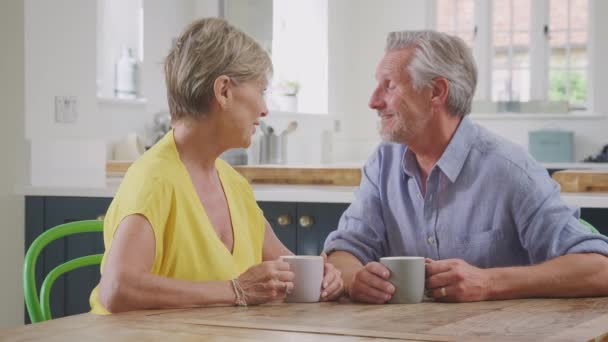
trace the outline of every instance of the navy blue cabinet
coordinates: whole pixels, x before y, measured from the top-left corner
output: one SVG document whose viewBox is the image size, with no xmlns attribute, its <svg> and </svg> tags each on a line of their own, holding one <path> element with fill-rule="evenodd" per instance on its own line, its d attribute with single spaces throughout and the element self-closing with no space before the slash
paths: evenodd
<svg viewBox="0 0 608 342">
<path fill-rule="evenodd" d="M 324 242 L 328 234 L 337 228 L 339 220 L 342 214 L 348 206 L 348 204 L 342 203 L 297 203 L 275 202 L 259 202 L 258 204 L 263 211 L 266 218 L 272 227 L 274 232 L 284 245 L 294 253 L 300 255 L 317 255 L 322 252 Z"/>
<path fill-rule="evenodd" d="M 608 209 L 602 208 L 581 208 L 581 217 L 598 229 L 598 231 L 604 235 L 608 236 Z"/>
<path fill-rule="evenodd" d="M 104 215 L 111 201 L 111 198 L 50 197 L 28 196 L 26 200 L 26 228 L 25 232 L 26 250 L 30 246 L 34 239 L 44 231 L 57 225 L 74 221 L 96 219 Z M 58 278 L 52 289 L 50 298 L 52 318 L 56 318 L 90 311 L 89 300 L 90 292 L 100 280 L 99 266 L 90 266 L 72 271 Z M 90 233 L 86 234 L 79 234 L 52 242 L 43 250 L 37 261 L 36 278 L 38 286 L 42 283 L 43 277 L 55 267 L 64 262 L 81 256 L 100 253 L 104 252 L 103 239 L 102 233 Z M 26 312 L 26 322 L 30 321 Z"/>
</svg>

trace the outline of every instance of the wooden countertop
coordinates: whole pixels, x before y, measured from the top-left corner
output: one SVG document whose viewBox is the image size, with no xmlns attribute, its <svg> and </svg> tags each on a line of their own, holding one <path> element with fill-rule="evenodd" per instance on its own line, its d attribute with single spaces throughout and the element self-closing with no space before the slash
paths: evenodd
<svg viewBox="0 0 608 342">
<path fill-rule="evenodd" d="M 329 165 L 306 166 L 288 165 L 244 165 L 233 167 L 252 184 L 306 185 L 359 186 L 361 177 L 361 167 L 349 167 Z M 107 174 L 116 175 L 124 174 L 132 162 L 130 161 L 108 161 L 106 164 L 106 170 Z"/>
<path fill-rule="evenodd" d="M 565 299 L 532 299 L 451 304 L 426 301 L 420 304 L 404 305 L 375 305 L 355 304 L 343 299 L 340 303 L 287 304 L 279 303 L 248 307 L 221 307 L 135 312 L 106 316 L 84 314 L 17 328 L 0 330 L 0 340 L 24 339 L 69 340 L 110 340 L 114 342 L 126 340 L 196 340 L 202 338 L 206 340 L 226 339 L 235 340 L 345 341 L 377 338 L 413 341 L 537 341 L 541 340 L 562 341 L 608 341 L 608 297 L 595 298 Z"/>
<path fill-rule="evenodd" d="M 552 178 L 560 184 L 561 191 L 566 192 L 608 192 L 608 170 L 564 170 L 553 173 Z"/>
</svg>

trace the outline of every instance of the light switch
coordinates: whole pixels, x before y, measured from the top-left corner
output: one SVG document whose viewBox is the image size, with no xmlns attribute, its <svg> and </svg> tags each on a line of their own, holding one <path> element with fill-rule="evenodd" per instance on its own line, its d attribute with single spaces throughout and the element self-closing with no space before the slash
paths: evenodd
<svg viewBox="0 0 608 342">
<path fill-rule="evenodd" d="M 55 123 L 73 123 L 77 121 L 78 112 L 77 111 L 77 96 L 55 96 Z"/>
</svg>

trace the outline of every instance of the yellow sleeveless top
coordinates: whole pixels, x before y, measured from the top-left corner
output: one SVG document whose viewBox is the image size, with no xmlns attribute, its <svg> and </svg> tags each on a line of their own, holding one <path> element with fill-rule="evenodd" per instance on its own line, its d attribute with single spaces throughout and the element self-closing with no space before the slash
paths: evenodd
<svg viewBox="0 0 608 342">
<path fill-rule="evenodd" d="M 155 238 L 155 256 L 152 273 L 161 276 L 177 279 L 195 281 L 228 280 L 236 277 L 252 266 L 262 261 L 262 251 L 265 229 L 265 219 L 255 200 L 251 187 L 245 179 L 220 158 L 215 163 L 227 200 L 234 233 L 233 253 L 230 252 L 220 239 L 211 224 L 200 201 L 187 170 L 179 158 L 172 130 L 156 144 L 133 164 L 128 170 L 106 214 L 104 225 L 104 239 L 105 251 L 101 266 L 102 270 L 111 245 L 114 234 L 120 222 L 129 215 L 140 214 L 147 218 L 152 227 Z M 98 314 L 110 314 L 98 300 L 98 285 L 90 295 L 91 312 Z"/>
</svg>

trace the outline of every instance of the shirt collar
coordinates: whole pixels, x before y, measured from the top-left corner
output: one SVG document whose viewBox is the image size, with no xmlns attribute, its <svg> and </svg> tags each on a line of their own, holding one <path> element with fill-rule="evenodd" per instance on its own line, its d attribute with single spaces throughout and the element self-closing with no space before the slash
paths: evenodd
<svg viewBox="0 0 608 342">
<path fill-rule="evenodd" d="M 455 181 L 462 169 L 465 161 L 468 155 L 474 140 L 476 137 L 476 128 L 470 119 L 466 115 L 462 120 L 443 154 L 437 163 L 437 165 L 449 179 L 452 183 Z"/>
<path fill-rule="evenodd" d="M 466 115 L 461 121 L 446 149 L 436 164 L 452 183 L 455 181 L 462 169 L 465 161 L 468 155 L 476 135 L 476 127 Z M 413 151 L 409 150 L 406 145 L 402 162 L 404 172 L 407 176 L 412 177 L 418 172 L 418 165 Z"/>
</svg>

